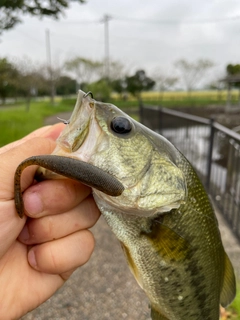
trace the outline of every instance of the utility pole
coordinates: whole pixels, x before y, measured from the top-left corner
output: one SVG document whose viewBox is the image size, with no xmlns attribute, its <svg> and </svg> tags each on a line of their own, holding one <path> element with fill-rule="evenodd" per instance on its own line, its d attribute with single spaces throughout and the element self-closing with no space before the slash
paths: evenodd
<svg viewBox="0 0 240 320">
<path fill-rule="evenodd" d="M 105 76 L 107 80 L 109 80 L 110 72 L 110 62 L 109 45 L 109 22 L 111 19 L 111 17 L 109 15 L 105 14 L 102 21 L 104 24 L 104 34 L 105 52 Z"/>
<path fill-rule="evenodd" d="M 54 104 L 55 88 L 53 78 L 53 74 L 51 58 L 51 53 L 50 38 L 50 34 L 49 29 L 46 29 L 46 47 L 47 63 L 49 71 L 50 79 L 50 87 L 51 93 L 50 91 L 51 99 L 51 103 Z"/>
</svg>

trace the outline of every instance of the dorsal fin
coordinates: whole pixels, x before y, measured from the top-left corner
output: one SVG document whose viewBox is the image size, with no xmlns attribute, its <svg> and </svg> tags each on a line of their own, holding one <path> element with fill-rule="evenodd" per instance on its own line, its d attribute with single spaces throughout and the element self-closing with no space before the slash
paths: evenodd
<svg viewBox="0 0 240 320">
<path fill-rule="evenodd" d="M 236 293 L 236 282 L 233 268 L 231 263 L 226 253 L 225 256 L 225 268 L 223 284 L 220 297 L 220 302 L 223 307 L 225 307 L 231 303 L 235 297 Z"/>
</svg>

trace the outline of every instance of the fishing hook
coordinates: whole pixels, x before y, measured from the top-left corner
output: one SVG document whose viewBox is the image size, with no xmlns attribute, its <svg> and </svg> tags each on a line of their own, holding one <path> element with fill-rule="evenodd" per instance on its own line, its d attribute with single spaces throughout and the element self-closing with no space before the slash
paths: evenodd
<svg viewBox="0 0 240 320">
<path fill-rule="evenodd" d="M 85 98 L 89 95 L 91 95 L 91 96 L 93 100 L 93 93 L 90 91 L 86 93 L 82 96 Z"/>
<path fill-rule="evenodd" d="M 66 125 L 70 123 L 70 120 L 67 120 L 57 117 L 57 119 L 64 123 Z"/>
</svg>

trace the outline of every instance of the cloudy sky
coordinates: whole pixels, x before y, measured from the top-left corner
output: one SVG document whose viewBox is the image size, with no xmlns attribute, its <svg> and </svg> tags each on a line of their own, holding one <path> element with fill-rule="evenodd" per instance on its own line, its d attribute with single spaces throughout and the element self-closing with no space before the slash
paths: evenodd
<svg viewBox="0 0 240 320">
<path fill-rule="evenodd" d="M 202 58 L 212 60 L 216 65 L 215 72 L 222 72 L 227 63 L 240 63 L 240 0 L 163 0 L 159 1 L 153 0 L 87 0 L 87 4 L 72 3 L 70 7 L 58 21 L 47 18 L 41 20 L 24 15 L 22 24 L 18 24 L 13 30 L 4 32 L 0 39 L 0 56 L 20 57 L 27 56 L 34 61 L 46 62 L 46 28 L 50 31 L 52 61 L 58 65 L 63 61 L 76 56 L 80 56 L 96 60 L 104 59 L 104 25 L 101 20 L 105 14 L 110 15 L 109 28 L 109 47 L 111 59 L 121 61 L 130 69 L 143 68 L 151 73 L 155 69 L 169 70 L 175 61 L 182 58 L 192 61 Z"/>
</svg>

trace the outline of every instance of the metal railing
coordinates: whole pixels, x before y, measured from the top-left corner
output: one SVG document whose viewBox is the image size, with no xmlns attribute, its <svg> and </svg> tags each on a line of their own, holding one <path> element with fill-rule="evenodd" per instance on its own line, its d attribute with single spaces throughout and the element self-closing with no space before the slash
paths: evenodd
<svg viewBox="0 0 240 320">
<path fill-rule="evenodd" d="M 199 176 L 215 203 L 230 225 L 233 231 L 240 241 L 240 134 L 237 133 L 219 124 L 212 119 L 208 119 L 180 112 L 174 110 L 151 106 L 141 106 L 140 113 L 141 122 L 153 130 L 163 135 L 177 147 L 193 165 Z"/>
</svg>

